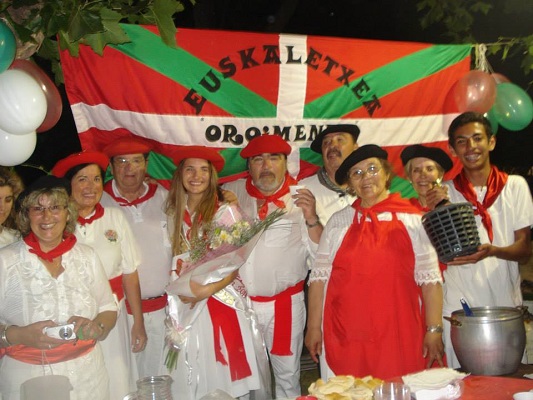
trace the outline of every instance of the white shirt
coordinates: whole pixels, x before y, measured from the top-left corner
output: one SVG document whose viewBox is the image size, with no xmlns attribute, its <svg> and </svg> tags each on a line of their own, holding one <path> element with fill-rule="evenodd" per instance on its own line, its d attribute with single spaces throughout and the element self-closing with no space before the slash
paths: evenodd
<svg viewBox="0 0 533 400">
<path fill-rule="evenodd" d="M 416 214 L 402 213 L 396 213 L 398 220 L 403 223 L 410 238 L 415 258 L 414 275 L 415 282 L 419 285 L 430 283 L 442 282 L 440 271 L 438 265 L 437 255 L 421 223 L 421 216 Z M 320 280 L 325 281 L 329 280 L 333 262 L 340 246 L 343 241 L 347 231 L 353 221 L 355 214 L 355 210 L 351 207 L 347 207 L 333 215 L 326 225 L 321 237 L 320 243 L 317 251 L 315 263 L 311 271 L 309 282 Z M 392 221 L 392 213 L 387 212 L 376 214 L 379 221 Z M 372 223 L 368 217 L 365 223 Z M 362 218 L 359 214 L 358 218 Z"/>
<path fill-rule="evenodd" d="M 167 217 L 164 211 L 164 206 L 168 193 L 166 189 L 158 185 L 155 195 L 146 201 L 135 206 L 121 206 L 110 196 L 105 191 L 100 202 L 105 207 L 119 207 L 123 210 L 137 241 L 141 262 L 138 269 L 142 298 L 156 297 L 163 294 L 170 278 L 171 262 L 172 258 L 171 247 L 167 225 Z M 113 190 L 116 196 L 121 197 L 113 180 Z M 149 188 L 145 183 L 145 194 Z"/>
<path fill-rule="evenodd" d="M 16 231 L 5 227 L 0 227 L 0 248 L 4 247 L 20 239 Z"/>
<path fill-rule="evenodd" d="M 299 181 L 299 184 L 304 186 L 312 192 L 316 200 L 316 210 L 319 218 L 323 225 L 326 224 L 334 213 L 350 205 L 355 201 L 356 197 L 348 194 L 342 195 L 328 188 L 321 184 L 316 174 Z"/>
<path fill-rule="evenodd" d="M 112 207 L 104 208 L 104 215 L 100 218 L 93 221 L 92 223 L 83 225 L 77 224 L 75 234 L 79 242 L 87 245 L 95 249 L 103 264 L 108 280 L 123 274 L 129 274 L 135 272 L 140 262 L 140 257 L 137 251 L 137 243 L 128 222 L 123 214 L 122 210 Z"/>
<path fill-rule="evenodd" d="M 488 306 L 517 306 L 522 304 L 518 263 L 493 257 L 488 257 L 476 263 L 459 266 L 449 266 L 444 273 L 445 282 L 444 287 L 444 315 L 448 315 L 452 312 L 461 309 L 460 297 L 464 297 L 471 307 Z M 501 247 L 510 245 L 515 241 L 514 232 L 523 228 L 533 226 L 533 202 L 527 183 L 523 177 L 515 175 L 509 175 L 507 182 L 499 196 L 488 210 L 492 221 L 493 237 L 493 245 Z M 453 181 L 445 182 L 448 187 L 448 192 L 452 203 L 466 202 L 465 197 L 454 188 Z M 490 243 L 488 233 L 481 221 L 481 217 L 477 214 L 475 217 L 481 243 Z M 482 202 L 487 190 L 475 190 L 478 194 L 478 200 Z"/>
<path fill-rule="evenodd" d="M 281 219 L 271 226 L 264 232 L 246 263 L 240 269 L 240 275 L 247 289 L 250 296 L 272 296 L 276 295 L 306 278 L 308 272 L 307 259 L 313 255 L 317 245 L 310 240 L 301 209 L 295 206 L 289 193 L 279 198 L 286 204 L 286 212 Z M 252 218 L 257 218 L 258 213 L 257 204 L 257 199 L 249 195 L 246 190 L 246 178 L 223 185 L 225 189 L 234 192 L 238 199 L 240 207 Z M 270 202 L 268 208 L 269 214 L 278 207 Z"/>
</svg>

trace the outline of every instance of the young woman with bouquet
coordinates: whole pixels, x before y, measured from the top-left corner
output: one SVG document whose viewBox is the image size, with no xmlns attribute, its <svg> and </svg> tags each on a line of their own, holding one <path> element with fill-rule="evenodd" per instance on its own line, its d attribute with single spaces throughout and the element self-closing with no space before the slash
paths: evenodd
<svg viewBox="0 0 533 400">
<path fill-rule="evenodd" d="M 201 282 L 195 279 L 193 269 L 203 267 L 195 262 L 195 253 L 203 246 L 204 260 L 218 260 L 219 252 L 215 251 L 214 231 L 226 228 L 231 231 L 230 227 L 244 219 L 238 207 L 223 202 L 218 189 L 218 173 L 224 166 L 224 160 L 216 150 L 201 146 L 186 146 L 174 160 L 177 168 L 174 174 L 166 206 L 166 211 L 175 229 L 171 238 L 174 257 L 173 270 L 178 279 L 166 290 L 169 294 L 169 313 L 167 343 L 169 347 L 166 362 L 168 369 L 161 372 L 170 374 L 173 380 L 172 393 L 175 399 L 197 399 L 213 390 L 220 389 L 237 398 L 255 391 L 256 397 L 266 396 L 264 376 L 268 376 L 268 363 L 265 356 L 261 338 L 254 328 L 255 320 L 245 290 L 238 276 L 238 264 L 224 264 Z"/>
</svg>

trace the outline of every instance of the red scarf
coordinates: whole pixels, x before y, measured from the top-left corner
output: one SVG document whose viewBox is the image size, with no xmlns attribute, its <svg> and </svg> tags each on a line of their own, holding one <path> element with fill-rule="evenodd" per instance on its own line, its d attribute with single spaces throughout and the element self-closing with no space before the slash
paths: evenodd
<svg viewBox="0 0 533 400">
<path fill-rule="evenodd" d="M 91 224 L 94 221 L 100 218 L 104 215 L 104 209 L 101 205 L 100 203 L 97 203 L 95 207 L 94 214 L 88 218 L 83 218 L 85 217 L 78 216 L 77 222 L 81 225 L 83 226 L 87 224 Z"/>
<path fill-rule="evenodd" d="M 68 251 L 72 249 L 77 240 L 74 234 L 65 233 L 62 241 L 53 249 L 48 252 L 44 252 L 41 248 L 36 236 L 32 231 L 22 240 L 30 247 L 29 252 L 35 254 L 39 257 L 47 261 L 52 262 L 54 258 L 61 256 Z"/>
<path fill-rule="evenodd" d="M 130 201 L 122 197 L 117 196 L 114 192 L 112 186 L 112 181 L 108 181 L 104 186 L 104 191 L 110 195 L 120 206 L 135 206 L 148 200 L 154 196 L 157 189 L 157 184 L 153 183 L 148 184 L 148 189 L 147 193 L 130 202 Z"/>
<path fill-rule="evenodd" d="M 492 165 L 487 181 L 487 192 L 481 204 L 478 200 L 476 193 L 472 184 L 468 179 L 465 173 L 464 168 L 453 180 L 455 188 L 464 196 L 466 200 L 474 206 L 474 215 L 480 215 L 484 226 L 487 229 L 490 242 L 492 243 L 493 237 L 492 221 L 488 210 L 498 197 L 506 183 L 508 178 L 507 174 L 498 170 L 497 167 Z"/>
<path fill-rule="evenodd" d="M 258 215 L 261 220 L 264 220 L 268 214 L 268 203 L 272 203 L 278 207 L 282 209 L 286 207 L 285 203 L 279 199 L 286 194 L 289 193 L 289 186 L 297 184 L 297 181 L 293 178 L 286 171 L 284 182 L 280 189 L 272 195 L 266 196 L 260 192 L 260 190 L 252 184 L 252 178 L 249 176 L 246 181 L 246 189 L 249 195 L 257 199 L 264 200 L 263 204 L 258 211 Z"/>
<path fill-rule="evenodd" d="M 384 240 L 388 240 L 388 237 L 379 233 L 380 225 L 377 216 L 377 214 L 384 212 L 389 212 L 393 213 L 400 212 L 414 214 L 420 214 L 420 211 L 407 200 L 402 198 L 398 193 L 393 193 L 383 200 L 371 207 L 365 208 L 361 207 L 362 198 L 358 198 L 352 205 L 356 212 L 354 218 L 354 225 L 359 226 L 360 230 L 355 230 L 356 235 L 354 236 L 353 240 L 361 240 L 367 234 L 373 237 L 373 240 L 379 241 Z M 372 223 L 372 227 L 368 226 L 366 219 L 369 218 Z M 358 214 L 361 213 L 361 219 L 358 221 Z M 352 229 L 348 230 L 347 235 L 351 233 Z"/>
</svg>

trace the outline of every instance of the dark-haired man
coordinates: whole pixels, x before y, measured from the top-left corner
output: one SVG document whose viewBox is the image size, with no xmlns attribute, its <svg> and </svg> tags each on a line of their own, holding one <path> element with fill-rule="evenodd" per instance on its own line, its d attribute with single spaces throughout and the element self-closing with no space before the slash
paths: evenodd
<svg viewBox="0 0 533 400">
<path fill-rule="evenodd" d="M 490 123 L 483 115 L 472 112 L 466 112 L 454 119 L 449 128 L 449 143 L 452 154 L 459 158 L 463 166 L 462 171 L 452 181 L 447 182 L 449 198 L 452 203 L 467 202 L 472 203 L 481 242 L 475 254 L 455 258 L 444 273 L 444 316 L 448 316 L 455 310 L 461 309 L 460 299 L 465 298 L 471 307 L 492 306 L 507 306 L 514 307 L 522 304 L 518 262 L 528 259 L 531 254 L 531 245 L 530 230 L 533 223 L 533 203 L 527 182 L 521 176 L 509 175 L 500 171 L 490 163 L 489 153 L 494 149 L 496 142 Z M 445 322 L 445 340 L 448 366 L 455 368 L 460 366 L 453 350 L 450 338 L 450 324 Z"/>
</svg>

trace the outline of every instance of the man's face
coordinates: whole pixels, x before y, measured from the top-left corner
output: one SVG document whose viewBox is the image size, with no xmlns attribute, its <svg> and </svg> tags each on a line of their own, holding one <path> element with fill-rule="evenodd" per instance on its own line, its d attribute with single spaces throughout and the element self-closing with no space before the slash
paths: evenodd
<svg viewBox="0 0 533 400">
<path fill-rule="evenodd" d="M 253 183 L 263 194 L 268 195 L 275 193 L 281 185 L 284 179 L 285 174 L 287 170 L 287 161 L 285 155 L 280 153 L 263 153 L 249 158 L 249 172 L 252 179 Z"/>
<path fill-rule="evenodd" d="M 473 122 L 464 125 L 457 129 L 453 135 L 452 145 L 450 147 L 452 154 L 458 157 L 466 170 L 479 170 L 486 166 L 490 163 L 489 154 L 495 147 L 495 136 L 488 137 L 483 124 L 477 122 Z"/>
<path fill-rule="evenodd" d="M 113 175 L 119 190 L 122 189 L 130 191 L 137 190 L 141 187 L 145 178 L 147 170 L 147 162 L 145 159 L 143 154 L 139 153 L 137 154 L 118 155 L 113 157 L 111 165 Z"/>
<path fill-rule="evenodd" d="M 360 146 L 354 141 L 354 137 L 349 133 L 343 132 L 336 132 L 334 133 L 330 133 L 325 136 L 322 142 L 322 155 L 325 168 L 328 172 L 334 173 L 346 158 L 350 154 Z"/>
</svg>

